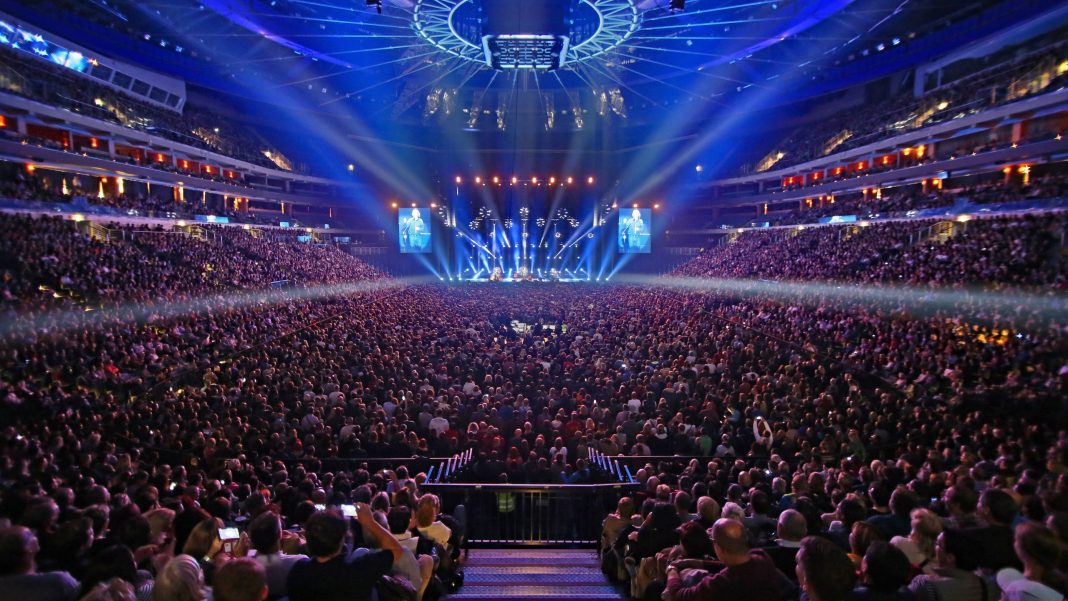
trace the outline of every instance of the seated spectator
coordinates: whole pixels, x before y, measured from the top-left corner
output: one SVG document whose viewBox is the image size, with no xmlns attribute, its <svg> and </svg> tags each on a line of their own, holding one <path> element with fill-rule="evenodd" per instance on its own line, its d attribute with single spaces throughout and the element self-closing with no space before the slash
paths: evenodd
<svg viewBox="0 0 1068 601">
<path fill-rule="evenodd" d="M 252 519 L 247 531 L 251 547 L 255 552 L 252 556 L 253 560 L 263 567 L 270 598 L 278 598 L 286 595 L 286 583 L 290 571 L 297 562 L 307 558 L 304 554 L 287 554 L 282 550 L 283 540 L 293 540 L 299 545 L 301 541 L 297 536 L 287 532 L 282 527 L 281 520 L 277 514 L 267 511 Z"/>
<path fill-rule="evenodd" d="M 935 540 L 942 531 L 942 524 L 941 519 L 929 509 L 914 509 L 911 515 L 911 531 L 908 537 L 895 537 L 889 542 L 904 553 L 909 560 L 915 571 L 929 574 L 934 572 L 930 564 L 935 558 Z"/>
<path fill-rule="evenodd" d="M 890 513 L 871 517 L 866 520 L 878 530 L 883 540 L 889 540 L 896 536 L 907 537 L 911 529 L 910 513 L 917 505 L 916 496 L 911 492 L 903 488 L 899 488 L 892 493 L 889 503 Z"/>
<path fill-rule="evenodd" d="M 963 529 L 981 527 L 982 523 L 976 513 L 979 496 L 973 488 L 960 484 L 955 484 L 947 489 L 942 498 L 949 515 L 945 520 L 945 527 L 961 530 Z"/>
<path fill-rule="evenodd" d="M 210 590 L 205 584 L 204 573 L 199 564 L 192 556 L 182 554 L 175 557 L 168 562 L 157 576 L 152 593 L 152 601 L 204 601 L 210 598 Z"/>
<path fill-rule="evenodd" d="M 997 573 L 997 582 L 1002 590 L 1002 599 L 1009 601 L 1055 601 L 1062 600 L 1068 592 L 1068 581 L 1058 569 L 1061 551 L 1053 532 L 1044 526 L 1032 523 L 1025 523 L 1016 528 L 1015 535 L 1015 548 L 1023 564 L 1023 571 L 1012 568 L 1004 568 Z"/>
<path fill-rule="evenodd" d="M 287 595 L 291 601 L 371 601 L 374 586 L 381 577 L 389 572 L 395 562 L 400 560 L 404 551 L 395 538 L 375 520 L 368 504 L 358 503 L 356 519 L 365 537 L 376 543 L 380 550 L 357 554 L 347 552 L 344 544 L 348 529 L 347 520 L 336 510 L 317 511 L 305 523 L 307 546 L 310 557 L 299 561 L 292 567 L 287 582 Z"/>
<path fill-rule="evenodd" d="M 742 599 L 779 601 L 789 598 L 795 589 L 793 583 L 775 567 L 774 563 L 761 550 L 749 550 L 746 529 L 740 522 L 722 517 L 714 526 L 712 536 L 713 545 L 718 561 L 709 563 L 696 560 L 684 560 L 667 565 L 667 583 L 663 598 L 669 601 L 688 601 L 708 599 Z M 695 584 L 686 587 L 679 573 L 681 569 L 708 566 L 709 574 Z"/>
<path fill-rule="evenodd" d="M 453 538 L 453 529 L 444 523 L 440 515 L 440 503 L 437 496 L 432 494 L 425 494 L 417 501 L 415 514 L 416 522 L 416 528 L 422 537 L 432 541 L 447 550 Z"/>
<path fill-rule="evenodd" d="M 936 538 L 935 551 L 935 559 L 931 570 L 915 577 L 909 585 L 909 589 L 921 599 L 936 599 L 940 601 L 996 601 L 999 597 L 998 586 L 975 573 L 979 566 L 979 557 L 982 553 L 981 549 L 976 548 L 956 530 L 945 530 Z"/>
<path fill-rule="evenodd" d="M 796 560 L 797 552 L 808 531 L 806 520 L 800 512 L 792 509 L 788 509 L 780 514 L 777 523 L 775 544 L 761 548 L 773 561 L 779 570 L 793 581 L 797 579 Z"/>
<path fill-rule="evenodd" d="M 857 571 L 860 571 L 864 556 L 872 543 L 876 541 L 882 540 L 881 536 L 874 526 L 867 522 L 856 522 L 849 537 L 850 551 L 848 555 L 853 562 Z"/>
<path fill-rule="evenodd" d="M 36 535 L 29 529 L 21 526 L 10 526 L 0 531 L 0 599 L 22 599 L 28 601 L 64 601 L 76 599 L 79 589 L 79 584 L 68 572 L 37 573 L 36 558 L 39 551 L 39 547 Z"/>
<path fill-rule="evenodd" d="M 885 541 L 875 541 L 869 547 L 864 556 L 860 573 L 861 586 L 856 589 L 851 597 L 854 601 L 914 601 L 915 595 L 906 588 L 911 579 L 911 567 L 905 554 L 897 548 Z"/>
<path fill-rule="evenodd" d="M 721 513 L 721 509 L 719 504 L 714 498 L 707 496 L 703 496 L 698 498 L 697 504 L 698 516 L 697 520 L 706 528 L 711 528 L 720 517 Z"/>
<path fill-rule="evenodd" d="M 644 558 L 653 556 L 659 551 L 677 544 L 680 521 L 674 506 L 668 503 L 657 502 L 636 532 L 629 534 L 630 540 L 627 546 L 627 556 L 637 564 Z"/>
<path fill-rule="evenodd" d="M 802 601 L 843 601 L 848 598 L 853 589 L 856 578 L 851 561 L 841 549 L 829 541 L 820 537 L 810 536 L 802 540 L 796 559 L 796 574 L 802 593 Z"/>
<path fill-rule="evenodd" d="M 1011 525 L 1017 514 L 1017 504 L 1010 493 L 996 488 L 990 488 L 982 493 L 979 503 L 979 516 L 986 525 L 962 530 L 962 534 L 969 539 L 971 543 L 984 550 L 979 567 L 992 571 L 996 571 L 1006 567 L 1022 568 L 1021 562 L 1014 549 L 1014 533 Z"/>
<path fill-rule="evenodd" d="M 212 592 L 212 601 L 265 601 L 269 596 L 264 567 L 257 562 L 247 558 L 238 558 L 227 562 L 217 571 Z"/>
</svg>

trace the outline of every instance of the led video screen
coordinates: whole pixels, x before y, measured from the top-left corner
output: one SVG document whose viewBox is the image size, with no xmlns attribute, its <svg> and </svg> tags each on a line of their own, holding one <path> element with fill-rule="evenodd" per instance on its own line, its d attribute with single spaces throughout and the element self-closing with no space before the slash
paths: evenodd
<svg viewBox="0 0 1068 601">
<path fill-rule="evenodd" d="M 618 252 L 623 253 L 651 253 L 651 209 L 634 209 L 628 211 L 621 211 L 619 215 L 618 230 Z"/>
<path fill-rule="evenodd" d="M 398 216 L 398 236 L 401 253 L 429 253 L 431 232 L 429 219 L 430 213 L 428 209 L 424 207 L 419 208 L 401 209 Z"/>
</svg>

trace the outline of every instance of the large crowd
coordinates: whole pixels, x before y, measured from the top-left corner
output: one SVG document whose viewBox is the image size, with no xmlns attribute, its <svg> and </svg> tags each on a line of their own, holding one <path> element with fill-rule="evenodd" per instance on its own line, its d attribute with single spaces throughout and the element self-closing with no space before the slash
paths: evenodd
<svg viewBox="0 0 1068 601">
<path fill-rule="evenodd" d="M 872 306 L 816 291 L 786 300 L 775 292 L 657 286 L 514 285 L 414 286 L 392 281 L 337 248 L 261 237 L 240 228 L 214 228 L 206 240 L 172 231 L 114 227 L 110 241 L 94 240 L 78 223 L 45 217 L 0 215 L 0 416 L 0 519 L 0 597 L 41 599 L 261 599 L 361 599 L 392 594 L 439 595 L 457 585 L 456 558 L 467 524 L 424 489 L 426 460 L 471 449 L 475 456 L 464 478 L 495 482 L 581 482 L 591 475 L 583 460 L 590 448 L 631 461 L 638 485 L 606 522 L 604 568 L 629 582 L 633 595 L 699 600 L 748 589 L 754 598 L 787 599 L 802 589 L 808 598 L 943 596 L 996 599 L 999 590 L 1064 590 L 1061 549 L 1068 540 L 1065 422 L 1068 411 L 1068 331 L 1064 327 L 1063 213 L 972 219 L 944 240 L 918 236 L 932 224 L 905 221 L 861 227 L 812 227 L 788 236 L 752 230 L 682 266 L 670 281 L 761 280 L 787 291 L 798 281 L 882 287 L 891 300 Z M 924 293 L 965 287 L 957 304 L 928 306 Z M 1044 314 L 1021 302 L 1030 295 L 1051 301 Z M 974 289 L 1001 291 L 1002 304 L 989 305 Z M 297 285 L 257 296 L 279 279 Z"/>
</svg>

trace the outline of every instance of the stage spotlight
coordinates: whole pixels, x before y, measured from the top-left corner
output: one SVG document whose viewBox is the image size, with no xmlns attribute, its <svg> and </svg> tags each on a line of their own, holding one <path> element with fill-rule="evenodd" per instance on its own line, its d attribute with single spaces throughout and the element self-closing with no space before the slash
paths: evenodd
<svg viewBox="0 0 1068 601">
<path fill-rule="evenodd" d="M 635 202 L 632 206 L 632 208 L 637 209 L 639 205 L 636 203 Z"/>
<path fill-rule="evenodd" d="M 591 176 L 587 178 L 587 183 L 592 185 L 594 182 L 594 178 L 595 177 Z"/>
<path fill-rule="evenodd" d="M 514 185 L 517 183 L 518 179 L 515 175 L 511 179 L 511 184 Z"/>
<path fill-rule="evenodd" d="M 438 205 L 434 202 L 432 202 L 431 201 L 430 206 L 432 209 L 436 209 Z"/>
<path fill-rule="evenodd" d="M 538 180 L 536 176 L 534 177 L 532 177 L 532 182 L 536 185 L 538 184 Z"/>
<path fill-rule="evenodd" d="M 391 208 L 395 209 L 398 208 L 398 203 L 396 202 L 392 202 L 391 204 Z"/>
<path fill-rule="evenodd" d="M 555 183 L 555 177 L 553 176 L 552 175 L 549 179 L 549 183 L 550 185 L 554 185 Z"/>
<path fill-rule="evenodd" d="M 573 178 L 569 176 L 566 181 L 567 184 L 572 184 L 573 182 Z"/>
<path fill-rule="evenodd" d="M 660 208 L 660 204 L 659 203 L 655 203 L 653 206 L 654 209 L 658 209 Z"/>
<path fill-rule="evenodd" d="M 494 176 L 492 179 L 493 183 L 495 184 L 499 184 L 500 182 L 499 178 L 498 176 Z"/>
<path fill-rule="evenodd" d="M 456 176 L 455 179 L 455 183 L 458 185 L 462 183 L 462 179 L 461 176 Z"/>
<path fill-rule="evenodd" d="M 699 164 L 695 166 L 695 171 L 699 173 L 703 172 L 703 166 Z"/>
<path fill-rule="evenodd" d="M 475 181 L 476 184 L 481 184 L 482 182 L 481 178 L 480 176 L 476 176 L 474 181 Z"/>
<path fill-rule="evenodd" d="M 347 169 L 350 173 L 353 172 L 354 172 L 354 164 L 348 164 Z"/>
</svg>

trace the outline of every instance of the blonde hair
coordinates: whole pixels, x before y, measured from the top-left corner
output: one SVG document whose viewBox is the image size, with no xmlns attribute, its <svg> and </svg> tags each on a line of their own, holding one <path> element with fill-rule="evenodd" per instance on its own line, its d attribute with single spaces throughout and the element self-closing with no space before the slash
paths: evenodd
<svg viewBox="0 0 1068 601">
<path fill-rule="evenodd" d="M 942 520 L 934 512 L 924 508 L 916 508 L 910 514 L 912 531 L 915 535 L 916 543 L 926 558 L 931 559 L 935 558 L 935 542 L 938 536 L 943 530 Z"/>
<path fill-rule="evenodd" d="M 161 544 L 164 534 L 170 532 L 175 519 L 175 511 L 167 508 L 158 508 L 147 512 L 144 515 L 150 526 L 150 536 L 152 544 Z"/>
<path fill-rule="evenodd" d="M 153 601 L 202 601 L 206 598 L 206 594 L 203 571 L 195 559 L 188 555 L 183 554 L 175 557 L 168 562 L 155 579 L 152 595 Z"/>
<path fill-rule="evenodd" d="M 217 518 L 212 517 L 203 520 L 196 525 L 190 533 L 182 549 L 182 553 L 196 557 L 204 557 L 210 552 L 215 541 L 219 536 L 219 529 L 221 525 L 221 521 Z"/>
</svg>

